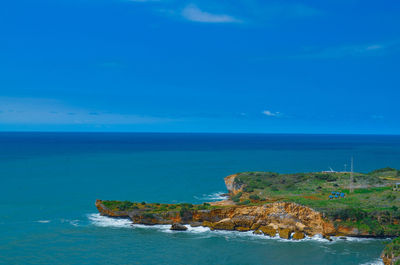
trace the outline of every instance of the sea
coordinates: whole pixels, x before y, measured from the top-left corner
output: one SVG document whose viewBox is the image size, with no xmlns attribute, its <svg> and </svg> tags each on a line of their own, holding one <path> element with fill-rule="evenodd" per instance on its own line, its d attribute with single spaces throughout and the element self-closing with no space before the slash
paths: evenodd
<svg viewBox="0 0 400 265">
<path fill-rule="evenodd" d="M 378 239 L 336 238 L 331 242 L 317 236 L 299 241 L 293 241 L 256 235 L 250 232 L 214 231 L 202 227 L 192 228 L 184 232 L 171 232 L 168 226 L 155 226 L 133 225 L 126 219 L 116 219 L 100 216 L 95 207 L 95 199 L 175 203 L 187 202 L 195 204 L 222 199 L 226 190 L 223 179 L 227 175 L 245 171 L 271 171 L 284 173 L 350 169 L 350 159 L 354 156 L 354 171 L 365 172 L 388 166 L 400 168 L 400 136 L 382 135 L 322 135 L 290 134 L 209 134 L 187 133 L 99 133 L 1 132 L 0 140 L 0 264 L 266 264 L 382 264 L 379 256 L 384 246 L 390 239 Z"/>
</svg>

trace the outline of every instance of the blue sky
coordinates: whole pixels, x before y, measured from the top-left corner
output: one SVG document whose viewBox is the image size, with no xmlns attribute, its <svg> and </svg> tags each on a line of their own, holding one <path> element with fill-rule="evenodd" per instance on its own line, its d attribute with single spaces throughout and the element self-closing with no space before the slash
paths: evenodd
<svg viewBox="0 0 400 265">
<path fill-rule="evenodd" d="M 0 131 L 142 131 L 165 132 L 245 132 L 268 133 L 355 133 L 400 134 L 400 1 L 362 1 L 352 0 L 298 1 L 222 0 L 218 1 L 144 0 L 20 0 L 1 2 L 0 14 Z"/>
</svg>

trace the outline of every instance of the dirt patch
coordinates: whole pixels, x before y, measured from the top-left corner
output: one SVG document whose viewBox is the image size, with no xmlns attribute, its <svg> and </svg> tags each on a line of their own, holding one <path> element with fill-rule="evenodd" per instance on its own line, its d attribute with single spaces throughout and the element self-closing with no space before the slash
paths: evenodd
<svg viewBox="0 0 400 265">
<path fill-rule="evenodd" d="M 315 196 L 304 196 L 302 197 L 307 199 L 314 200 L 320 200 L 322 199 Z"/>
</svg>

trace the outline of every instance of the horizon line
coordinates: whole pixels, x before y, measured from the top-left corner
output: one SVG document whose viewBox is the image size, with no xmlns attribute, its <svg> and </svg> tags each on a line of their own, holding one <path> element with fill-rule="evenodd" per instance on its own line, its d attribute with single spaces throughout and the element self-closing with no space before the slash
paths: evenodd
<svg viewBox="0 0 400 265">
<path fill-rule="evenodd" d="M 246 135 L 244 134 L 251 135 L 328 135 L 341 135 L 346 136 L 344 135 L 359 136 L 400 136 L 400 134 L 378 133 L 308 133 L 294 132 L 290 133 L 278 132 L 277 133 L 273 132 L 176 132 L 174 131 L 170 132 L 148 131 L 50 131 L 52 130 L 46 131 L 34 131 L 36 130 L 30 131 L 26 130 L 16 131 L 1 131 L 0 129 L 0 134 L 9 133 L 72 133 L 70 134 L 77 133 L 82 133 L 105 134 L 109 133 L 132 134 L 239 134 Z"/>
</svg>

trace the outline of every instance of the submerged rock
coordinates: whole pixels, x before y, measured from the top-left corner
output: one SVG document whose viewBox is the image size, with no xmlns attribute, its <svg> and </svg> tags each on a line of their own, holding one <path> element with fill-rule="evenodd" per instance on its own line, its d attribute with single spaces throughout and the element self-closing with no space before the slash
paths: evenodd
<svg viewBox="0 0 400 265">
<path fill-rule="evenodd" d="M 174 223 L 173 225 L 172 223 L 170 230 L 181 231 L 186 231 L 188 228 L 187 227 L 183 225 L 178 223 Z"/>
</svg>

